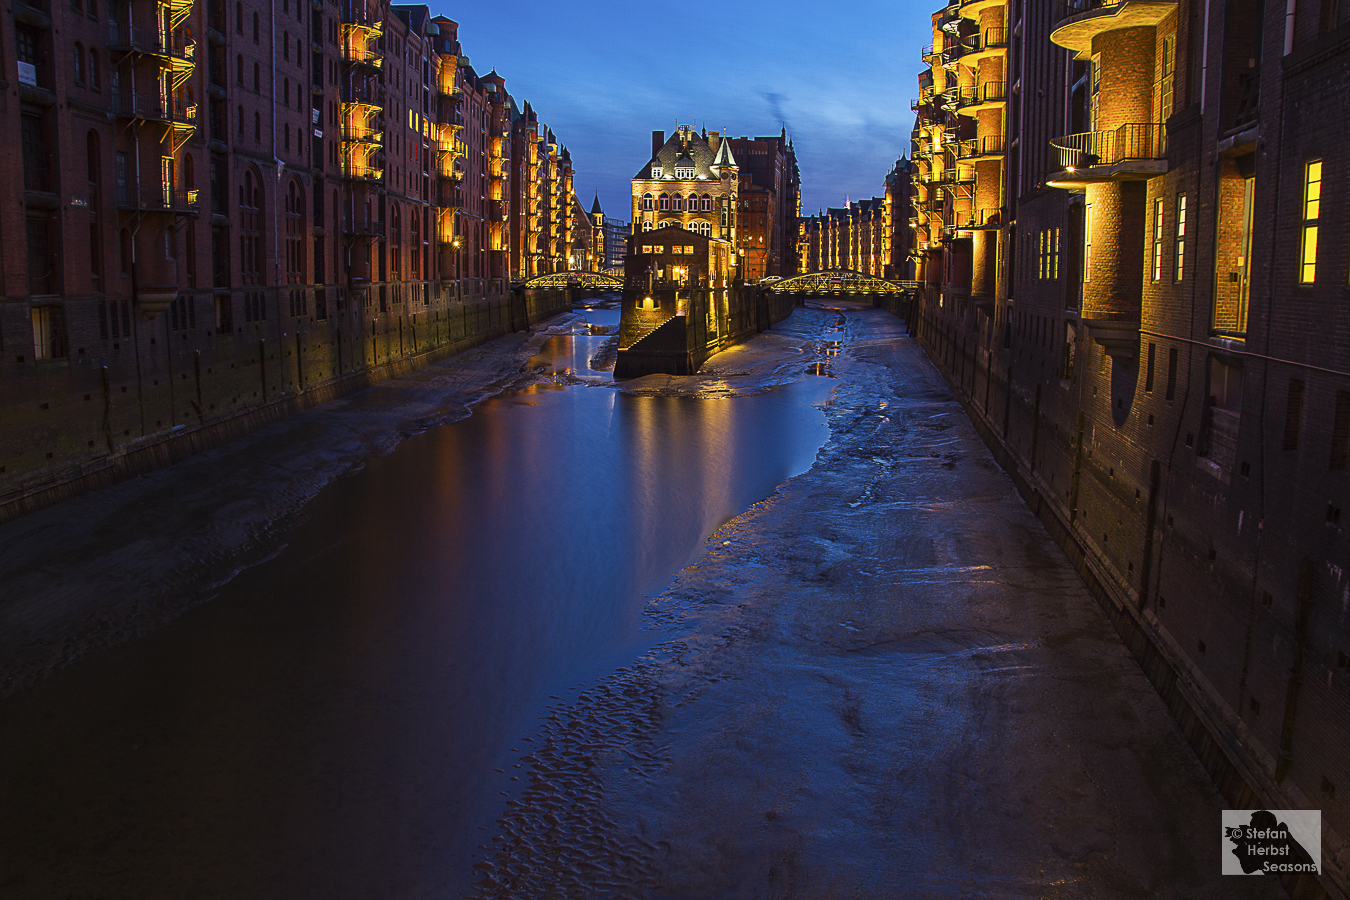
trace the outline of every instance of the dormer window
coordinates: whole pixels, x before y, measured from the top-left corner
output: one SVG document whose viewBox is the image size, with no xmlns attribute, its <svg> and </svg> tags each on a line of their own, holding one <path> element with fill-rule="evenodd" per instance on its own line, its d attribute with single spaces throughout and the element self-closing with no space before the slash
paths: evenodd
<svg viewBox="0 0 1350 900">
<path fill-rule="evenodd" d="M 659 179 L 663 177 L 663 170 L 661 166 L 651 166 L 651 177 L 654 179 Z"/>
<path fill-rule="evenodd" d="M 691 167 L 677 167 L 675 171 L 676 177 L 678 179 L 694 179 L 697 171 Z"/>
</svg>

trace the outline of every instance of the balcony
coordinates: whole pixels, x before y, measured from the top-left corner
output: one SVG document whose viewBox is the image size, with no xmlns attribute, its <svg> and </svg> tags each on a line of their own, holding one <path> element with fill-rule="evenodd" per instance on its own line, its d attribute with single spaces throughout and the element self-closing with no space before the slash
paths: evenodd
<svg viewBox="0 0 1350 900">
<path fill-rule="evenodd" d="M 384 102 L 384 89 L 374 82 L 367 84 L 360 84 L 344 85 L 341 97 L 342 102 L 362 105 L 382 107 Z"/>
<path fill-rule="evenodd" d="M 1121 29 L 1155 26 L 1178 6 L 1174 0 L 1059 0 L 1055 16 L 1056 24 L 1050 37 L 1053 43 L 1074 51 L 1078 60 L 1090 60 L 1093 40 L 1098 34 Z"/>
<path fill-rule="evenodd" d="M 931 44 L 925 45 L 921 48 L 921 58 L 926 62 L 933 62 L 937 56 L 934 45 Z"/>
<path fill-rule="evenodd" d="M 350 237 L 373 237 L 384 238 L 386 233 L 386 225 L 385 221 L 354 219 L 344 216 L 343 225 L 343 234 Z"/>
<path fill-rule="evenodd" d="M 978 139 L 959 142 L 957 152 L 957 159 L 962 160 L 1002 157 L 1004 153 L 1004 138 L 1000 135 L 995 136 L 988 136 Z"/>
<path fill-rule="evenodd" d="M 160 186 L 140 186 L 121 184 L 116 186 L 114 193 L 114 204 L 120 210 L 170 213 L 197 216 L 198 212 L 198 189 L 167 188 Z"/>
<path fill-rule="evenodd" d="M 352 28 L 363 29 L 378 32 L 382 31 L 382 20 L 376 17 L 368 6 L 361 0 L 348 0 L 341 5 L 340 22 L 346 28 Z"/>
<path fill-rule="evenodd" d="M 146 29 L 124 24 L 107 23 L 107 36 L 110 53 L 117 55 L 132 53 L 161 57 L 192 63 L 195 59 L 196 43 L 166 35 L 158 29 Z"/>
<path fill-rule="evenodd" d="M 441 180 L 438 184 L 437 197 L 437 205 L 445 208 L 458 209 L 463 207 L 463 195 L 462 188 L 456 183 Z"/>
<path fill-rule="evenodd" d="M 383 143 L 383 131 L 350 123 L 343 123 L 341 130 L 341 137 L 345 141 L 378 145 Z"/>
<path fill-rule="evenodd" d="M 379 50 L 374 48 L 350 45 L 344 45 L 342 49 L 342 58 L 344 62 L 380 69 L 383 64 L 383 57 Z"/>
<path fill-rule="evenodd" d="M 986 29 L 981 33 L 973 34 L 962 39 L 963 51 L 963 60 L 968 63 L 973 63 L 987 56 L 993 56 L 1006 50 L 1008 46 L 1008 29 L 1000 27 Z"/>
<path fill-rule="evenodd" d="M 1167 172 L 1165 124 L 1160 123 L 1125 123 L 1114 129 L 1082 133 L 1056 138 L 1050 144 L 1057 151 L 1063 171 L 1053 176 L 1049 184 L 1055 187 L 1076 187 L 1084 184 L 1116 180 L 1145 180 Z"/>
<path fill-rule="evenodd" d="M 372 154 L 365 159 L 349 159 L 344 161 L 342 168 L 344 178 L 351 181 L 370 183 L 377 183 L 383 181 L 384 169 L 382 153 L 378 156 Z"/>
<path fill-rule="evenodd" d="M 117 117 L 196 126 L 198 105 L 182 102 L 175 98 L 156 95 L 131 94 L 114 91 L 110 98 L 111 109 Z"/>
<path fill-rule="evenodd" d="M 957 104 L 958 111 L 964 115 L 973 115 L 983 108 L 992 108 L 1005 106 L 1007 99 L 1007 87 L 1006 82 L 998 81 L 987 81 L 977 85 L 973 88 L 961 90 Z"/>
</svg>

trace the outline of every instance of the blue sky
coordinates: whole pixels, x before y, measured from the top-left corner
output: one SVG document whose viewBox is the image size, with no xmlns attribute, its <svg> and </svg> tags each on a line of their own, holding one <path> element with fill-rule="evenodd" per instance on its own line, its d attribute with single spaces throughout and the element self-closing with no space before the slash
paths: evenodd
<svg viewBox="0 0 1350 900">
<path fill-rule="evenodd" d="M 502 2 L 430 4 L 431 11 L 457 20 L 464 52 L 480 75 L 495 67 L 518 102 L 528 99 L 573 155 L 577 193 L 588 210 L 596 190 L 606 211 L 628 219 L 629 179 L 649 159 L 651 130 L 672 131 L 677 122 L 748 136 L 778 133 L 785 123 L 794 141 L 803 178 L 803 212 L 882 193 L 884 176 L 901 152 L 907 152 L 921 45 L 928 43 L 932 1 L 809 3 L 793 0 L 772 4 L 729 0 L 720 4 L 627 2 L 547 3 L 506 0 Z"/>
</svg>

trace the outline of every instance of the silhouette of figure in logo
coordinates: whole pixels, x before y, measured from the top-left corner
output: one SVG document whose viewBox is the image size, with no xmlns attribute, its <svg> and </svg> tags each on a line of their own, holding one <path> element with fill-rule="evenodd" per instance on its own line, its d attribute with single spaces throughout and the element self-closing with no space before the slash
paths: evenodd
<svg viewBox="0 0 1350 900">
<path fill-rule="evenodd" d="M 1231 852 L 1237 857 L 1244 873 L 1249 874 L 1264 870 L 1266 863 L 1303 863 L 1311 866 L 1313 862 L 1311 855 L 1293 837 L 1285 823 L 1279 822 L 1273 814 L 1266 810 L 1252 812 L 1250 825 L 1231 827 L 1227 837 L 1235 845 Z"/>
</svg>

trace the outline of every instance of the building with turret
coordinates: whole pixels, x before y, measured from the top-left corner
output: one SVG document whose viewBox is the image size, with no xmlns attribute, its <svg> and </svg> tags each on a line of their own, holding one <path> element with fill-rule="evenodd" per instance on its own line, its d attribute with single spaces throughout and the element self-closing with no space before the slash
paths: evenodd
<svg viewBox="0 0 1350 900">
<path fill-rule="evenodd" d="M 736 243 L 740 195 L 739 168 L 729 141 L 717 132 L 697 132 L 690 126 L 681 126 L 668 139 L 663 131 L 652 131 L 652 156 L 632 179 L 632 232 L 637 233 L 665 227 L 678 226 L 703 236 Z"/>
</svg>

